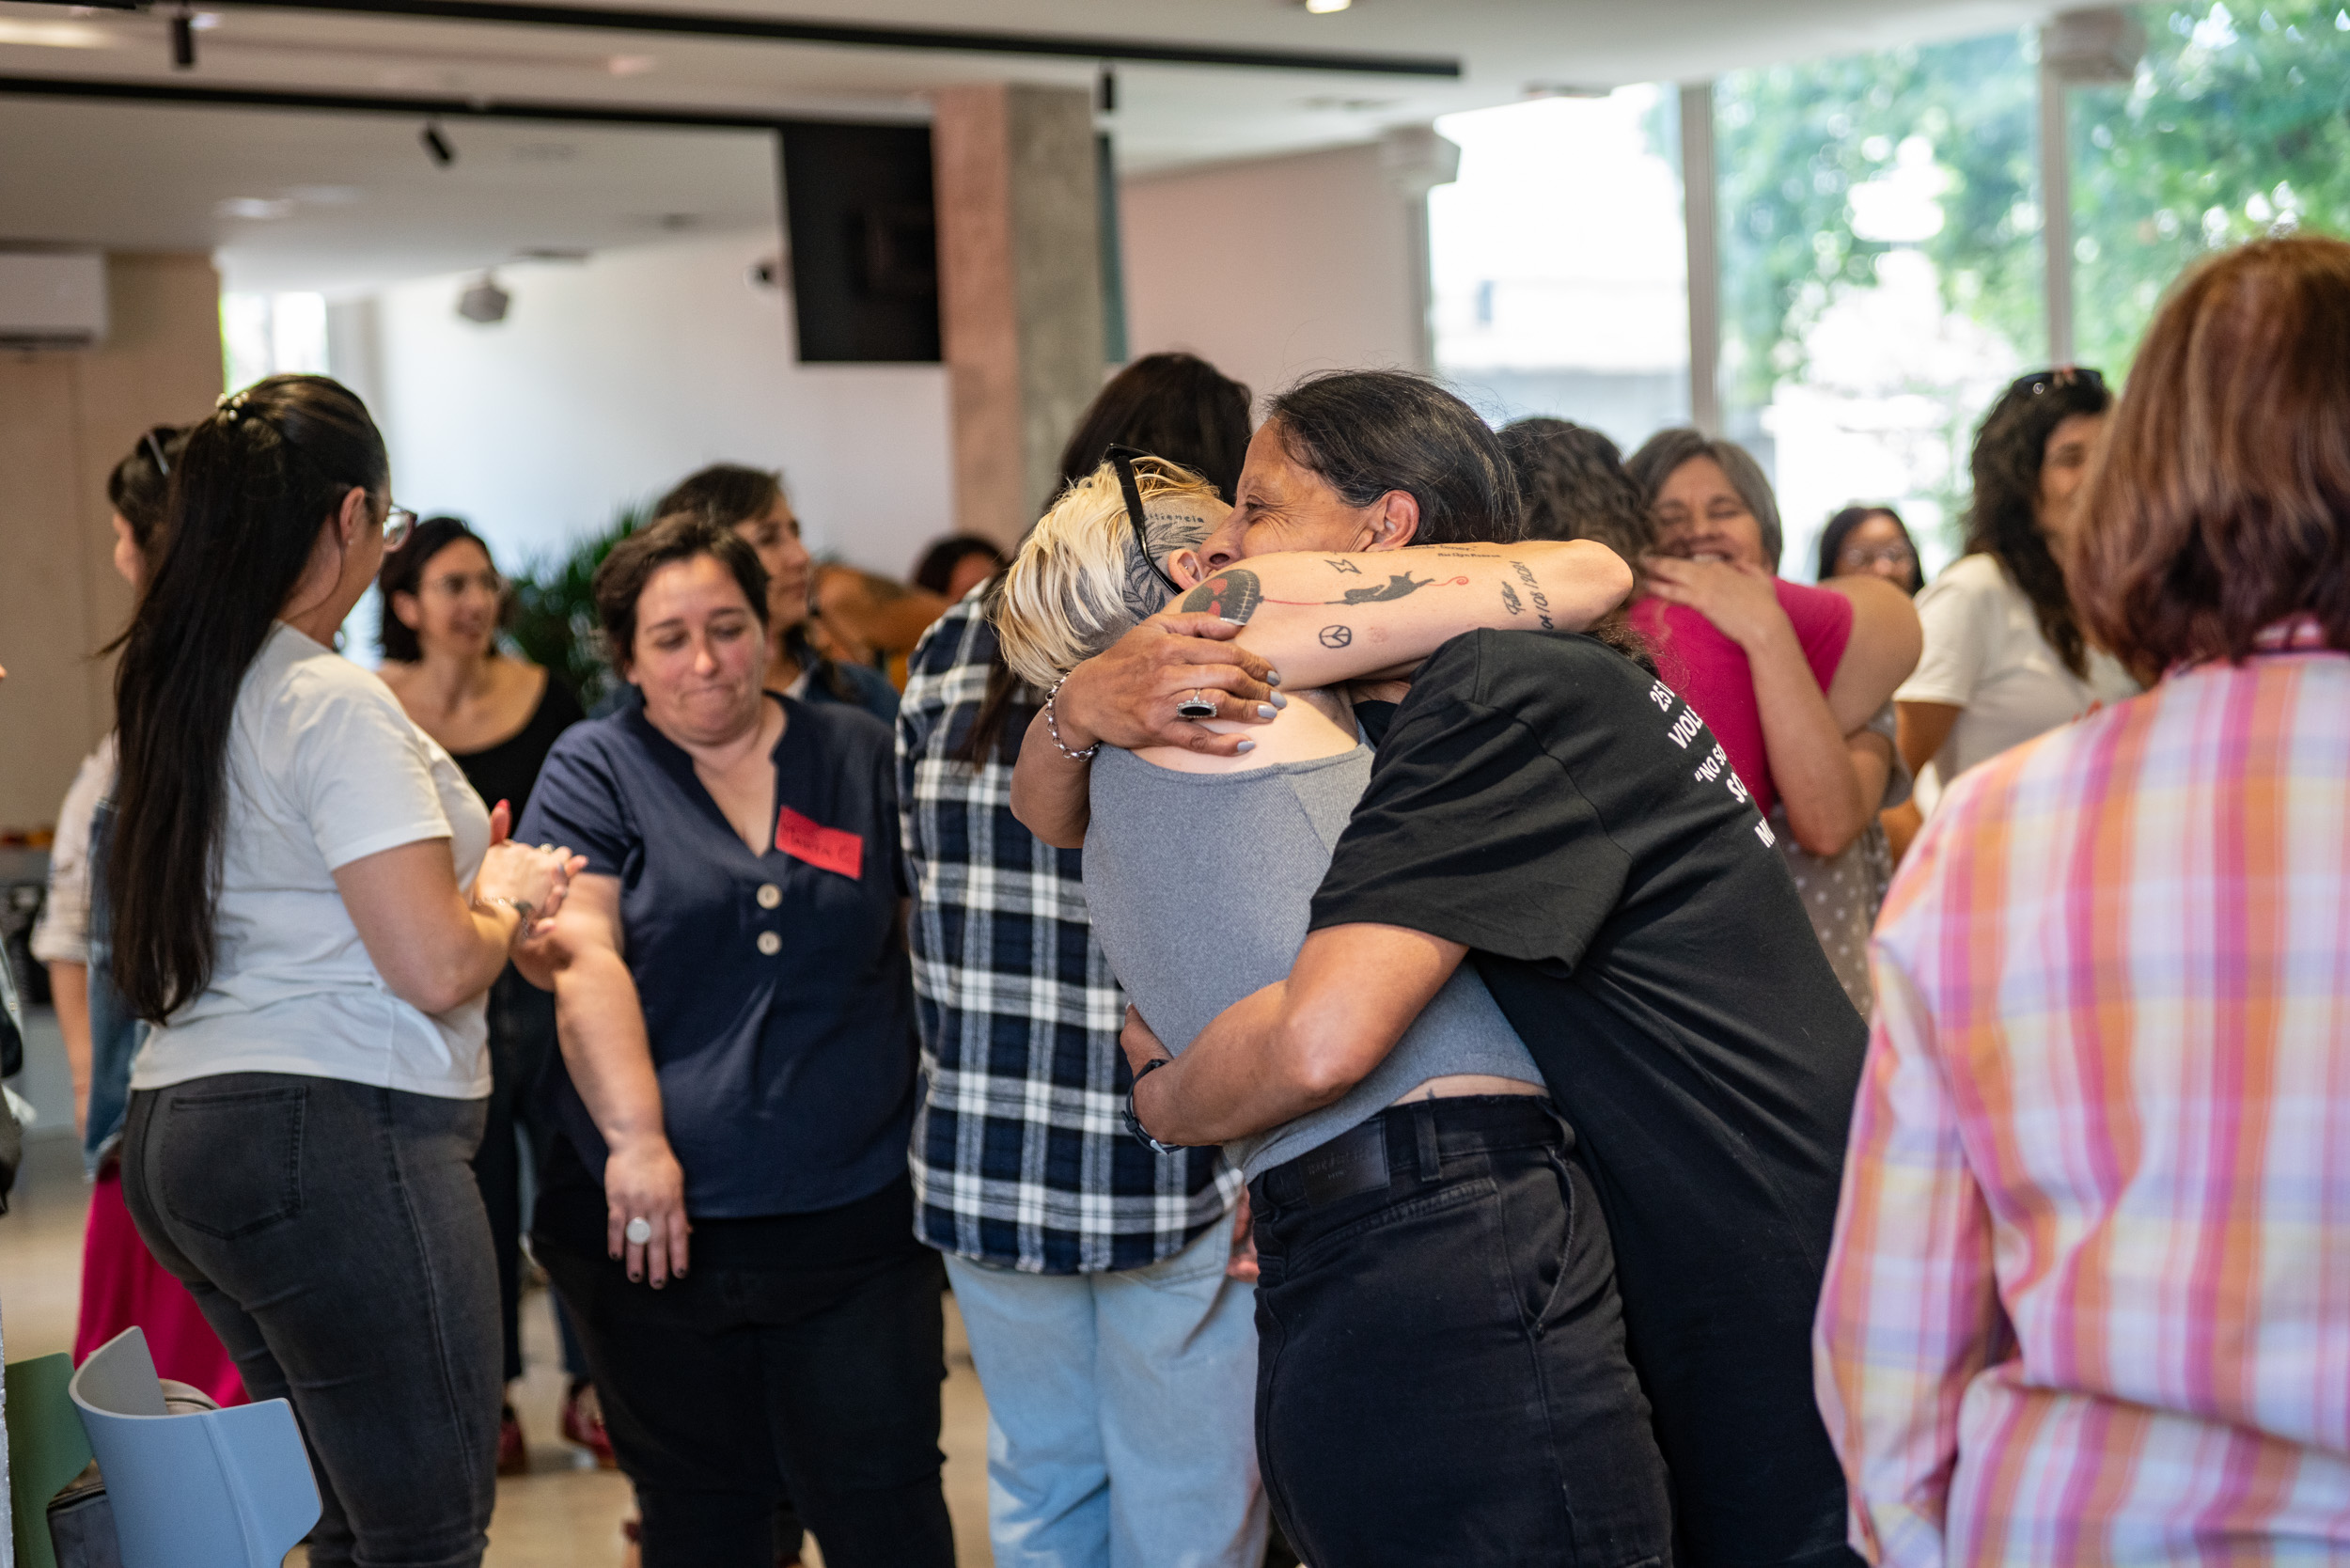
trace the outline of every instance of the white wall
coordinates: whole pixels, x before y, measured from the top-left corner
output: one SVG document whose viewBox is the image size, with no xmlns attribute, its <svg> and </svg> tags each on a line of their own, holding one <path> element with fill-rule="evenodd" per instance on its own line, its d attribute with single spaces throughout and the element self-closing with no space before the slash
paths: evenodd
<svg viewBox="0 0 2350 1568">
<path fill-rule="evenodd" d="M 762 230 L 601 253 L 584 264 L 533 264 L 499 269 L 498 279 L 514 296 L 506 321 L 485 327 L 456 316 L 455 301 L 473 277 L 456 274 L 398 285 L 376 298 L 371 345 L 359 313 L 336 312 L 354 368 L 371 383 L 392 456 L 395 497 L 404 506 L 467 516 L 510 566 L 604 527 L 623 504 L 650 501 L 687 472 L 718 460 L 782 469 L 811 546 L 895 577 L 908 573 L 924 544 L 952 526 L 946 372 L 941 366 L 802 366 L 795 361 L 789 293 L 748 285 L 746 270 L 778 247 L 776 234 Z"/>
<path fill-rule="evenodd" d="M 1363 146 L 1123 181 L 1120 195 L 1131 346 L 1136 354 L 1176 349 L 1198 353 L 1262 396 L 1280 390 L 1307 371 L 1331 368 L 1416 368 L 1422 348 L 1414 319 L 1418 298 L 1408 222 L 1414 209 L 1382 168 L 1379 148 Z"/>
</svg>

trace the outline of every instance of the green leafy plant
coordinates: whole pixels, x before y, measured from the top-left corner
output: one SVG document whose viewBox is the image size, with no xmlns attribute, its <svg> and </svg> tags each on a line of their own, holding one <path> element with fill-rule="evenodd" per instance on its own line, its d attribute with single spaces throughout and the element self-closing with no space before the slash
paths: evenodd
<svg viewBox="0 0 2350 1568">
<path fill-rule="evenodd" d="M 507 633 L 525 656 L 555 672 L 574 689 L 583 706 L 591 712 L 613 692 L 618 682 L 600 627 L 591 591 L 592 578 L 613 546 L 650 520 L 649 509 L 640 503 L 622 508 L 607 529 L 572 546 L 567 553 L 533 560 L 511 581 L 512 605 Z"/>
</svg>

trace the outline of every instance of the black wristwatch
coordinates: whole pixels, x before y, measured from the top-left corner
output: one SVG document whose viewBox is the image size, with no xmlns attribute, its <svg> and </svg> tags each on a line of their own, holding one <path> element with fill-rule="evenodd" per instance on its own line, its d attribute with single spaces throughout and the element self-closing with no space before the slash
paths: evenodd
<svg viewBox="0 0 2350 1568">
<path fill-rule="evenodd" d="M 1165 1143 L 1154 1137 L 1146 1129 L 1136 1114 L 1134 1088 L 1130 1087 L 1123 1113 L 1124 1124 L 1131 1135 L 1155 1152 L 1162 1154 L 1183 1153 L 1186 1146 Z M 1163 1057 L 1145 1063 L 1133 1074 L 1133 1085 L 1136 1086 L 1152 1072 L 1170 1064 L 1172 1057 Z"/>
</svg>

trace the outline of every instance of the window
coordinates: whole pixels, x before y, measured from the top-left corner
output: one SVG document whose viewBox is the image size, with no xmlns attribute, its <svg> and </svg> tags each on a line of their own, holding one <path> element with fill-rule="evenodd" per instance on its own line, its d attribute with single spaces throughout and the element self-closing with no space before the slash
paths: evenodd
<svg viewBox="0 0 2350 1568">
<path fill-rule="evenodd" d="M 1786 534 L 1783 574 L 1807 581 L 1815 573 L 1817 535 L 1829 514 L 1854 501 L 1895 506 L 1911 526 L 1930 573 L 1957 553 L 1973 428 L 2001 385 L 2041 354 L 2045 340 L 2036 171 L 2037 70 L 2025 34 L 2002 36 L 1735 73 L 1716 85 L 1723 336 L 1721 373 L 1725 433 L 1747 445 L 1774 476 Z"/>
<path fill-rule="evenodd" d="M 2077 354 L 2119 382 L 2163 291 L 2183 269 L 2207 251 L 2301 227 L 2350 234 L 2350 120 L 2343 116 L 2345 70 L 2350 64 L 2350 0 L 2245 0 L 2240 14 L 2224 4 L 2140 7 L 2148 44 L 2134 83 L 2068 89 Z"/>
<path fill-rule="evenodd" d="M 222 296 L 221 314 L 226 384 L 232 392 L 274 373 L 328 373 L 326 304 L 321 294 L 302 292 L 270 294 L 231 292 Z"/>
<path fill-rule="evenodd" d="M 1458 180 L 1430 194 L 1431 284 L 1437 369 L 1496 424 L 1531 414 L 1556 415 L 1604 431 L 1628 450 L 1660 426 L 1685 422 L 1689 416 L 1686 260 L 1674 93 L 1642 85 L 1590 99 L 1553 98 L 1443 118 L 1436 129 L 1463 149 Z"/>
</svg>

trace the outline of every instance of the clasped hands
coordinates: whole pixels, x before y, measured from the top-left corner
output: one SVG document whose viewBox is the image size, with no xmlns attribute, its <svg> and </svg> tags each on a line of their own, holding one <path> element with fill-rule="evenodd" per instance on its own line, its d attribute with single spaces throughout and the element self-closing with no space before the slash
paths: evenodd
<svg viewBox="0 0 2350 1568">
<path fill-rule="evenodd" d="M 518 948 L 546 935 L 565 899 L 572 877 L 586 868 L 587 859 L 565 847 L 522 845 L 510 839 L 511 811 L 508 802 L 500 801 L 491 814 L 492 840 L 474 883 L 473 897 L 484 905 L 502 902 L 531 910 L 515 931 L 509 946 Z"/>
</svg>

